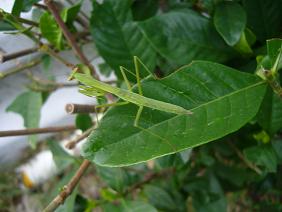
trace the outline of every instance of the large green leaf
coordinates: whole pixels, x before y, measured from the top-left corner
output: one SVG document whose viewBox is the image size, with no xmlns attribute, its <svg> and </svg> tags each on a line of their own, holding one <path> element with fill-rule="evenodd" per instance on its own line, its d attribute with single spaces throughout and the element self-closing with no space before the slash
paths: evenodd
<svg viewBox="0 0 282 212">
<path fill-rule="evenodd" d="M 143 92 L 145 96 L 162 101 L 178 105 L 191 110 L 193 115 L 176 115 L 149 109 L 144 110 L 139 121 L 139 125 L 147 129 L 146 131 L 133 127 L 137 107 L 132 104 L 111 109 L 107 113 L 104 117 L 98 129 L 92 133 L 83 149 L 83 156 L 95 163 L 105 166 L 120 166 L 133 164 L 170 154 L 189 148 L 195 147 L 217 139 L 237 130 L 245 124 L 255 116 L 258 110 L 264 95 L 266 84 L 257 77 L 253 75 L 240 72 L 222 65 L 210 62 L 199 61 L 183 67 L 173 74 L 161 80 L 156 80 L 149 78 L 142 82 Z"/>
<path fill-rule="evenodd" d="M 42 104 L 42 98 L 41 93 L 33 92 L 34 91 L 30 91 L 23 93 L 16 97 L 16 98 L 9 106 L 6 110 L 7 111 L 11 111 L 19 114 L 23 117 L 24 121 L 24 126 L 28 128 L 34 128 L 38 127 L 40 119 L 40 111 Z M 30 142 L 33 147 L 35 146 L 36 138 L 38 138 L 34 135 L 30 136 L 29 137 Z"/>
<path fill-rule="evenodd" d="M 214 23 L 217 30 L 223 38 L 228 45 L 232 46 L 236 44 L 239 40 L 241 36 L 241 35 L 244 31 L 246 24 L 246 14 L 243 8 L 238 4 L 234 2 L 223 2 L 219 4 L 218 4 L 215 11 L 214 18 Z"/>
<path fill-rule="evenodd" d="M 247 13 L 247 23 L 250 28 L 256 35 L 258 40 L 262 41 L 263 43 L 268 38 L 272 38 L 278 35 L 280 31 L 282 22 L 282 15 L 281 11 L 282 7 L 282 1 L 280 0 L 243 0 L 243 4 Z"/>
<path fill-rule="evenodd" d="M 180 65 L 186 64 L 196 59 L 210 60 L 217 62 L 222 62 L 233 56 L 231 48 L 226 45 L 211 23 L 210 20 L 189 9 L 183 9 L 183 10 L 171 12 L 157 16 L 140 23 L 141 28 L 143 29 L 144 33 L 159 54 L 168 60 L 171 64 Z"/>
<path fill-rule="evenodd" d="M 155 66 L 156 54 L 145 37 L 141 32 L 138 26 L 138 24 L 132 21 L 132 17 L 130 9 L 131 1 L 129 0 L 120 1 L 112 0 L 106 0 L 101 4 L 100 4 L 93 0 L 93 5 L 94 9 L 92 13 L 91 22 L 91 32 L 96 46 L 100 54 L 111 67 L 115 70 L 118 77 L 122 77 L 120 73 L 119 66 L 123 66 L 132 71 L 134 70 L 133 61 L 133 56 L 138 56 L 148 67 L 151 71 Z M 142 76 L 146 76 L 147 72 L 141 71 Z"/>
</svg>

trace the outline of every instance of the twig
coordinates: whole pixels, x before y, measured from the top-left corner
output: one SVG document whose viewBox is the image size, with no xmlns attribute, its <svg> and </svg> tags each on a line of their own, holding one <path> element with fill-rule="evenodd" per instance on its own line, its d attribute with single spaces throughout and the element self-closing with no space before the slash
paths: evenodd
<svg viewBox="0 0 282 212">
<path fill-rule="evenodd" d="M 78 104 L 68 103 L 70 104 L 66 104 L 65 109 L 68 114 L 85 113 L 92 113 L 96 112 L 95 107 L 95 105 Z"/>
<path fill-rule="evenodd" d="M 232 143 L 231 142 L 233 141 L 229 142 L 229 144 L 234 151 L 235 151 L 238 156 L 250 169 L 254 170 L 257 174 L 261 175 L 262 173 L 262 172 L 256 165 L 251 162 L 246 158 L 244 156 L 238 148 Z"/>
<path fill-rule="evenodd" d="M 38 65 L 41 61 L 41 59 L 37 59 L 35 60 L 34 60 L 25 64 L 23 64 L 18 67 L 16 67 L 1 73 L 0 71 L 0 79 L 2 79 L 11 75 L 19 72 L 32 67 Z"/>
<path fill-rule="evenodd" d="M 80 180 L 83 175 L 86 171 L 90 164 L 90 161 L 86 160 L 85 159 L 79 168 L 76 173 L 73 177 L 69 182 L 68 184 L 64 186 L 62 191 L 55 197 L 43 211 L 46 212 L 51 212 L 56 210 L 60 205 L 64 203 L 65 199 L 70 195 Z"/>
<path fill-rule="evenodd" d="M 18 21 L 24 24 L 31 25 L 29 26 L 39 27 L 39 23 L 35 22 L 31 20 L 25 19 L 20 17 L 16 17 L 14 16 Z"/>
<path fill-rule="evenodd" d="M 88 129 L 79 136 L 77 137 L 73 140 L 66 144 L 65 147 L 69 149 L 73 149 L 77 144 L 85 138 L 89 136 L 91 132 L 95 129 L 96 126 L 92 127 Z"/>
<path fill-rule="evenodd" d="M 45 5 L 37 3 L 34 3 L 33 5 L 39 8 L 47 11 L 48 9 L 49 8 L 45 6 Z"/>
<path fill-rule="evenodd" d="M 175 171 L 175 169 L 173 168 L 169 168 L 167 169 L 161 170 L 160 172 L 156 172 L 147 174 L 143 180 L 133 185 L 124 192 L 124 195 L 126 195 L 132 192 L 137 189 L 142 187 L 146 184 L 150 183 L 153 180 L 160 177 L 167 177 L 169 175 L 174 173 Z"/>
<path fill-rule="evenodd" d="M 57 23 L 58 24 L 67 40 L 74 51 L 75 53 L 79 58 L 91 71 L 94 76 L 98 79 L 100 79 L 99 78 L 94 68 L 83 53 L 77 44 L 73 35 L 72 35 L 63 21 L 54 4 L 52 0 L 44 0 L 44 2 L 50 11 L 53 15 Z"/>
<path fill-rule="evenodd" d="M 38 51 L 38 47 L 32 47 L 34 48 L 30 48 L 16 52 L 8 54 L 4 54 L 0 55 L 0 63 L 3 63 L 10 60 L 20 57 L 33 53 L 37 51 Z"/>
<path fill-rule="evenodd" d="M 56 132 L 71 131 L 75 130 L 76 128 L 76 126 L 72 125 L 67 125 L 65 126 L 55 127 L 37 128 L 32 128 L 20 130 L 14 130 L 4 131 L 0 131 L 0 137 L 17 136 L 27 135 L 34 134 L 52 133 Z"/>
</svg>

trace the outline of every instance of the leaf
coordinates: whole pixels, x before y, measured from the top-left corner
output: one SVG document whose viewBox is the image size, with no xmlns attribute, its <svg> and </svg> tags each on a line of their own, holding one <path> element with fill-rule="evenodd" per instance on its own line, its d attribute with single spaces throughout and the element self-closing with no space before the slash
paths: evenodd
<svg viewBox="0 0 282 212">
<path fill-rule="evenodd" d="M 129 185 L 130 181 L 130 177 L 123 169 L 119 168 L 110 168 L 106 167 L 96 166 L 97 170 L 98 173 L 101 178 L 107 185 L 113 189 L 118 192 L 123 192 L 127 185 Z"/>
<path fill-rule="evenodd" d="M 144 192 L 148 199 L 150 203 L 156 207 L 157 209 L 165 211 L 176 211 L 177 207 L 177 206 L 171 197 L 165 190 L 160 187 L 155 186 L 151 185 L 147 185 L 144 190 Z"/>
<path fill-rule="evenodd" d="M 280 165 L 282 161 L 282 153 L 281 155 L 282 149 L 282 140 L 280 139 L 274 139 L 271 143 L 274 150 L 279 160 Z"/>
<path fill-rule="evenodd" d="M 178 66 L 186 64 L 197 59 L 209 60 L 217 62 L 222 62 L 232 57 L 233 50 L 224 43 L 213 27 L 208 19 L 191 10 L 183 9 L 184 10 L 174 11 L 157 16 L 140 23 L 140 25 L 152 45 L 160 55 L 169 61 L 170 63 Z"/>
<path fill-rule="evenodd" d="M 44 37 L 59 50 L 63 49 L 63 37 L 61 29 L 59 27 L 56 22 L 54 18 L 50 13 L 46 12 L 41 16 L 39 24 L 40 30 L 41 32 L 43 37 Z"/>
<path fill-rule="evenodd" d="M 20 13 L 23 12 L 27 12 L 31 9 L 33 4 L 38 2 L 41 0 L 15 0 L 12 10 L 12 14 L 16 16 L 20 16 Z"/>
<path fill-rule="evenodd" d="M 63 48 L 63 35 L 62 31 L 56 22 L 55 18 L 50 13 L 46 12 L 41 16 L 40 20 L 39 25 L 42 36 L 46 38 L 50 43 L 54 45 L 57 49 L 62 50 Z M 73 6 L 68 8 L 64 8 L 60 14 L 60 15 L 69 28 L 73 28 L 72 24 L 76 17 L 80 9 L 81 5 L 81 1 L 77 4 L 73 5 Z"/>
<path fill-rule="evenodd" d="M 12 14 L 16 16 L 20 16 L 21 11 L 23 7 L 23 1 L 21 0 L 15 0 L 12 10 L 11 14 Z"/>
<path fill-rule="evenodd" d="M 24 126 L 27 128 L 35 128 L 39 126 L 40 116 L 40 111 L 42 104 L 42 98 L 41 93 L 33 92 L 34 91 L 29 91 L 23 93 L 16 97 L 16 99 L 10 104 L 6 110 L 20 114 L 24 120 Z M 29 141 L 32 147 L 35 147 L 37 137 L 36 135 L 32 135 L 30 136 L 29 137 Z"/>
<path fill-rule="evenodd" d="M 92 120 L 89 114 L 79 114 L 77 115 L 76 116 L 76 121 L 75 119 L 76 126 L 77 128 L 83 130 L 81 131 L 85 131 L 91 127 L 92 127 L 93 123 L 92 124 Z"/>
<path fill-rule="evenodd" d="M 271 62 L 271 67 L 273 67 L 274 66 L 276 61 L 279 56 L 279 55 L 282 50 L 281 51 L 282 45 L 282 39 L 269 39 L 271 40 L 267 40 L 267 51 L 269 58 Z M 277 66 L 277 70 L 279 70 L 282 66 L 282 57 L 280 57 Z"/>
<path fill-rule="evenodd" d="M 276 154 L 271 145 L 262 145 L 260 146 L 255 146 L 244 149 L 243 153 L 248 160 L 258 165 L 265 167 L 268 172 L 276 172 L 277 165 L 278 161 Z"/>
<path fill-rule="evenodd" d="M 88 137 L 88 141 L 84 146 L 82 153 L 83 156 L 95 163 L 104 166 L 123 166 L 138 163 L 204 144 L 222 137 L 239 129 L 249 121 L 256 115 L 265 92 L 266 84 L 257 77 L 251 74 L 240 72 L 222 65 L 210 62 L 197 61 L 181 68 L 173 74 L 161 80 L 156 80 L 149 78 L 142 82 L 143 94 L 147 97 L 181 106 L 192 111 L 193 115 L 176 115 L 146 108 L 142 113 L 138 125 L 148 130 L 144 131 L 132 126 L 136 115 L 137 109 L 136 105 L 130 104 L 109 110 L 103 118 L 99 127 Z"/>
<path fill-rule="evenodd" d="M 264 43 L 266 39 L 271 38 L 272 38 L 279 35 L 281 27 L 282 21 L 282 15 L 281 11 L 282 7 L 282 3 L 281 0 L 266 0 L 268 1 L 260 0 L 244 0 L 243 5 L 247 14 L 247 24 L 252 31 L 256 34 L 258 40 L 259 40 Z"/>
<path fill-rule="evenodd" d="M 68 26 L 72 26 L 72 25 L 76 18 L 80 10 L 82 2 L 82 0 L 80 1 L 76 4 L 71 7 L 67 8 L 64 8 L 61 13 L 61 16 L 63 20 Z"/>
<path fill-rule="evenodd" d="M 246 14 L 244 10 L 238 3 L 232 2 L 220 2 L 216 7 L 214 17 L 214 24 L 216 29 L 223 38 L 228 45 L 233 46 L 238 42 L 241 36 L 241 35 L 244 31 L 246 24 Z"/>
<path fill-rule="evenodd" d="M 0 31 L 7 31 L 16 30 L 16 28 L 14 27 L 9 23 L 3 20 L 0 20 Z"/>
<path fill-rule="evenodd" d="M 264 130 L 273 135 L 274 134 L 282 128 L 282 102 L 280 97 L 272 91 L 269 87 L 264 98 L 262 102 L 261 107 L 257 115 L 257 119 L 259 124 Z"/>
<path fill-rule="evenodd" d="M 132 21 L 132 17 L 130 9 L 130 0 L 119 1 L 113 0 L 106 0 L 101 4 L 100 4 L 93 0 L 93 5 L 94 9 L 91 18 L 91 32 L 96 46 L 100 54 L 108 64 L 112 67 L 119 78 L 123 78 L 118 67 L 123 66 L 132 71 L 134 70 L 133 60 L 133 56 L 137 56 L 148 66 L 149 70 L 153 70 L 155 66 L 156 54 L 146 38 L 141 32 L 138 24 Z M 141 76 L 146 76 L 147 72 L 141 70 Z M 128 76 L 130 80 L 136 79 L 131 76 Z"/>
<path fill-rule="evenodd" d="M 132 13 L 134 20 L 139 21 L 141 21 L 151 17 L 158 11 L 158 1 L 152 0 L 138 0 L 134 1 L 131 7 L 132 9 Z"/>
<path fill-rule="evenodd" d="M 102 208 L 104 212 L 114 212 L 145 212 L 143 211 L 150 212 L 157 212 L 157 210 L 151 205 L 145 202 L 137 201 L 135 201 L 123 200 L 121 204 L 120 205 L 114 204 L 108 204 L 102 205 Z"/>
<path fill-rule="evenodd" d="M 48 145 L 53 155 L 53 159 L 57 167 L 61 170 L 65 169 L 66 168 L 72 163 L 75 161 L 73 157 L 66 152 L 60 145 L 57 141 L 50 141 L 49 140 Z"/>
</svg>

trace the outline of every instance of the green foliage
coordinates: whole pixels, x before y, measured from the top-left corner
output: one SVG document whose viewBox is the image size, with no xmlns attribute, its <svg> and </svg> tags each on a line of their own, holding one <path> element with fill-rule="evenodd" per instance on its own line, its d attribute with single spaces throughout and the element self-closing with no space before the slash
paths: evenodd
<svg viewBox="0 0 282 212">
<path fill-rule="evenodd" d="M 75 120 L 76 126 L 77 128 L 83 130 L 81 131 L 85 131 L 89 128 L 92 127 L 93 124 L 92 119 L 90 116 L 91 115 L 85 114 L 79 114 L 75 116 L 77 117 L 76 118 Z"/>
<path fill-rule="evenodd" d="M 131 83 L 136 83 L 133 56 L 138 56 L 141 60 L 158 79 L 151 76 L 140 66 L 142 91 L 145 97 L 180 106 L 194 113 L 190 115 L 176 115 L 145 107 L 141 114 L 138 124 L 140 128 L 133 126 L 139 106 L 132 103 L 107 109 L 97 127 L 88 137 L 81 153 L 84 158 L 89 160 L 95 165 L 90 167 L 81 187 L 75 190 L 57 211 L 92 211 L 98 209 L 105 211 L 204 211 L 281 211 L 282 181 L 282 137 L 282 94 L 280 70 L 282 66 L 282 23 L 282 0 L 235 0 L 231 1 L 219 0 L 168 0 L 164 1 L 148 0 L 106 0 L 102 1 L 92 0 L 92 10 L 88 21 L 81 12 L 82 0 L 69 7 L 59 8 L 60 15 L 73 36 L 80 32 L 91 31 L 91 36 L 74 37 L 79 45 L 90 42 L 97 48 L 97 54 L 103 58 L 103 64 L 99 66 L 100 72 L 108 77 L 113 71 L 118 79 L 117 86 L 126 84 L 119 70 L 120 66 L 127 68 L 131 74 L 126 72 Z M 16 0 L 11 14 L 0 11 L 0 30 L 15 30 L 26 35 L 38 44 L 37 37 L 42 42 L 48 44 L 58 52 L 68 48 L 62 32 L 52 15 L 48 12 L 40 14 L 39 28 L 42 38 L 36 35 L 37 27 L 28 28 L 17 19 L 21 12 L 28 11 L 36 0 L 22 1 Z M 38 127 L 41 107 L 45 99 L 42 94 L 29 91 L 20 95 L 6 110 L 21 114 L 26 127 Z M 48 197 L 50 202 L 75 173 L 76 161 L 62 149 L 61 145 L 52 140 L 48 145 L 53 154 L 53 158 L 60 171 L 59 182 Z M 76 127 L 84 131 L 93 126 L 90 114 L 78 114 L 75 121 Z M 51 61 L 50 56 L 43 55 L 42 60 L 46 78 L 56 84 L 54 77 L 48 71 Z M 90 69 L 85 65 L 75 64 L 78 72 L 90 74 Z M 107 96 L 101 96 L 97 101 L 102 104 L 107 103 Z M 79 24 L 82 19 L 89 23 L 89 27 Z M 134 93 L 138 92 L 137 86 L 132 84 Z M 88 59 L 94 55 L 85 54 Z M 66 176 L 64 171 L 71 171 Z"/>
<path fill-rule="evenodd" d="M 237 130 L 253 118 L 257 112 L 265 91 L 266 84 L 254 75 L 237 72 L 237 71 L 221 65 L 209 62 L 201 62 L 199 61 L 183 67 L 171 75 L 163 79 L 157 81 L 150 78 L 142 82 L 143 93 L 147 97 L 175 104 L 191 110 L 193 115 L 175 115 L 148 109 L 142 113 L 140 124 L 146 131 L 133 127 L 134 116 L 137 110 L 135 105 L 130 104 L 122 107 L 116 107 L 109 111 L 104 117 L 99 129 L 94 131 L 88 139 L 88 143 L 84 146 L 83 155 L 90 160 L 98 164 L 106 166 L 117 166 L 133 164 L 180 151 L 184 149 L 194 147 L 222 137 Z"/>
<path fill-rule="evenodd" d="M 5 111 L 9 111 L 17 113 L 21 115 L 24 121 L 24 126 L 27 128 L 36 128 L 39 126 L 40 116 L 40 111 L 42 104 L 42 98 L 41 93 L 33 92 L 34 91 L 29 91 L 23 93 L 16 97 L 16 98 L 9 106 Z M 35 148 L 37 137 L 36 135 L 31 135 L 30 137 L 29 135 L 29 140 L 32 147 Z"/>
<path fill-rule="evenodd" d="M 233 2 L 223 2 L 219 4 L 218 4 L 215 11 L 214 19 L 214 23 L 217 30 L 223 38 L 228 45 L 232 46 L 236 44 L 239 40 L 245 28 L 246 24 L 246 14 L 242 7 L 238 4 Z"/>
</svg>

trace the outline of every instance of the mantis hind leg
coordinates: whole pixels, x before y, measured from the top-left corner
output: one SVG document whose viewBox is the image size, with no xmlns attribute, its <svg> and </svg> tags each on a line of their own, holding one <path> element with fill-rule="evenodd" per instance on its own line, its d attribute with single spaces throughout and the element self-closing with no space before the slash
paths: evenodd
<svg viewBox="0 0 282 212">
<path fill-rule="evenodd" d="M 148 133 L 153 136 L 158 138 L 165 142 L 166 144 L 170 146 L 173 151 L 176 152 L 176 149 L 175 148 L 169 141 L 162 137 L 149 130 L 138 125 L 141 114 L 143 110 L 143 106 L 140 106 L 138 109 L 135 120 L 134 121 L 134 127 L 138 128 Z"/>
</svg>

